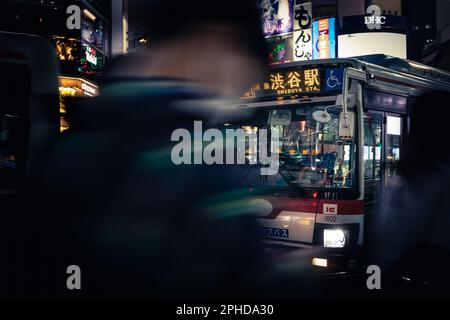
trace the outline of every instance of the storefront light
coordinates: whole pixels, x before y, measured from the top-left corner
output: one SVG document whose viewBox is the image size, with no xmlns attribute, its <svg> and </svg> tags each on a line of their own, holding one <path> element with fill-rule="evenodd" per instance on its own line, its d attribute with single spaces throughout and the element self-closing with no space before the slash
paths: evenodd
<svg viewBox="0 0 450 320">
<path fill-rule="evenodd" d="M 71 87 L 59 87 L 59 92 L 61 96 L 75 96 L 77 92 L 79 89 Z"/>
<path fill-rule="evenodd" d="M 59 86 L 61 96 L 83 96 L 94 97 L 99 94 L 98 90 L 98 86 L 90 82 L 85 80 L 86 79 L 72 77 L 60 76 L 59 81 L 60 88 Z"/>
</svg>

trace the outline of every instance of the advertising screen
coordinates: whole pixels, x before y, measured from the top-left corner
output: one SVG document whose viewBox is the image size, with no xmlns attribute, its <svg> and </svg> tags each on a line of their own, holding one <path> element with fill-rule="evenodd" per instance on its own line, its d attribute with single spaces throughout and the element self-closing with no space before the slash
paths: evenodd
<svg viewBox="0 0 450 320">
<path fill-rule="evenodd" d="M 397 33 L 377 32 L 369 32 L 365 33 L 358 33 L 339 36 L 339 57 L 342 58 L 351 57 L 374 54 L 383 54 L 406 59 L 407 55 L 407 42 L 406 35 Z"/>
<path fill-rule="evenodd" d="M 335 18 L 328 18 L 324 19 L 313 21 L 313 59 L 331 59 L 336 58 L 336 23 Z"/>
<path fill-rule="evenodd" d="M 293 42 L 292 38 L 292 34 L 289 34 L 281 36 L 275 36 L 267 39 L 268 46 L 269 50 L 269 63 L 272 64 L 288 63 L 293 61 L 293 50 L 292 46 Z"/>
<path fill-rule="evenodd" d="M 312 39 L 312 24 L 313 20 L 312 13 L 312 2 L 299 4 L 294 6 L 294 17 L 293 48 L 293 57 L 294 61 L 307 61 L 312 59 Z"/>
<path fill-rule="evenodd" d="M 293 0 L 259 0 L 259 7 L 261 15 L 262 24 L 262 28 L 264 36 L 268 37 L 293 32 Z"/>
<path fill-rule="evenodd" d="M 82 74 L 89 75 L 98 76 L 104 70 L 104 66 L 105 62 L 104 56 L 101 52 L 96 49 L 92 47 L 83 45 L 81 50 L 80 67 L 80 71 Z"/>
<path fill-rule="evenodd" d="M 100 50 L 103 50 L 104 34 L 104 29 L 103 22 L 97 18 L 91 13 L 85 9 L 82 18 L 82 27 L 81 34 L 82 44 L 85 45 L 93 46 Z"/>
</svg>

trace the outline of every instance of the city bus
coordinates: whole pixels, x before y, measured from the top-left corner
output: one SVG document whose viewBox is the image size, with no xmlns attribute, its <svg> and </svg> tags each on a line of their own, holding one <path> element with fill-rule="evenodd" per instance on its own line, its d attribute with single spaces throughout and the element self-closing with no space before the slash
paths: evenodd
<svg viewBox="0 0 450 320">
<path fill-rule="evenodd" d="M 254 194 L 251 201 L 260 222 L 261 236 L 269 245 L 296 248 L 320 248 L 320 253 L 311 258 L 312 265 L 332 269 L 354 267 L 361 259 L 365 241 L 365 229 L 376 210 L 381 193 L 395 183 L 398 172 L 397 167 L 403 153 L 408 130 L 410 110 L 418 96 L 431 90 L 450 90 L 450 74 L 412 61 L 383 55 L 371 55 L 362 57 L 302 62 L 273 67 L 264 82 L 256 84 L 243 96 L 238 108 L 252 115 L 224 124 L 229 128 L 240 128 L 251 134 L 265 128 L 272 133 L 276 132 L 279 140 L 278 150 L 274 150 L 273 145 L 267 147 L 279 153 L 279 167 L 277 175 L 262 176 L 257 168 L 251 169 L 241 182 Z M 247 147 L 245 154 L 250 159 L 257 151 Z"/>
</svg>

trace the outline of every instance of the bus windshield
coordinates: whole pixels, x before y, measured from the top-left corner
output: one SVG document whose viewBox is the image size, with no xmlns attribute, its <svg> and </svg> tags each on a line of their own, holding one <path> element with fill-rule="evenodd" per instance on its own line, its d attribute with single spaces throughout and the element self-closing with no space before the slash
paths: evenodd
<svg viewBox="0 0 450 320">
<path fill-rule="evenodd" d="M 261 176 L 256 168 L 249 168 L 250 172 L 245 177 L 243 183 L 247 185 L 261 185 L 279 187 L 293 186 L 302 189 L 340 188 L 347 189 L 353 188 L 356 158 L 355 138 L 342 140 L 339 135 L 339 121 L 342 108 L 335 106 L 330 107 L 306 105 L 289 108 L 269 109 L 262 111 L 257 111 L 252 119 L 233 124 L 238 128 L 242 128 L 247 132 L 256 132 L 260 129 L 268 129 L 271 135 L 276 131 L 280 139 L 278 151 L 273 148 L 274 144 L 272 140 L 271 151 L 279 153 L 279 169 L 277 175 L 267 176 Z M 331 118 L 325 123 L 314 121 L 313 112 L 326 109 Z M 245 153 L 249 161 L 257 156 L 257 149 L 246 148 Z M 249 142 L 246 146 L 252 146 Z"/>
</svg>

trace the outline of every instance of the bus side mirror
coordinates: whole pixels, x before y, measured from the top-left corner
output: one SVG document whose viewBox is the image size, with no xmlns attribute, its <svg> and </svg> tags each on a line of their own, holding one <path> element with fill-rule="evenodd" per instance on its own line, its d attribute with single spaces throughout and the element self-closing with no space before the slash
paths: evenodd
<svg viewBox="0 0 450 320">
<path fill-rule="evenodd" d="M 354 112 L 348 111 L 348 108 L 353 108 L 356 104 L 356 94 L 347 94 L 347 101 L 344 108 L 344 95 L 340 93 L 337 97 L 336 102 L 337 105 L 341 105 L 344 110 L 340 112 L 339 121 L 339 136 L 340 140 L 352 140 L 354 136 L 355 116 Z"/>
<path fill-rule="evenodd" d="M 353 140 L 354 135 L 355 123 L 355 113 L 353 112 L 348 112 L 345 114 L 344 112 L 340 112 L 339 121 L 339 139 L 344 141 L 349 140 Z M 347 119 L 344 118 L 347 117 Z"/>
<path fill-rule="evenodd" d="M 332 120 L 331 116 L 327 111 L 323 110 L 317 110 L 319 111 L 315 111 L 312 115 L 313 118 L 316 122 L 324 124 L 328 123 Z"/>
</svg>

